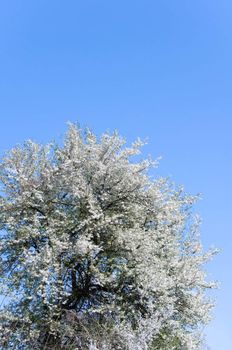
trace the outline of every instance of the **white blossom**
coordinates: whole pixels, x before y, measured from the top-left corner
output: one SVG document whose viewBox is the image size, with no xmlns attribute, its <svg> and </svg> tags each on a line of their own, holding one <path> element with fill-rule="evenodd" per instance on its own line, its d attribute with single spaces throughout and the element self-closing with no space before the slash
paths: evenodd
<svg viewBox="0 0 232 350">
<path fill-rule="evenodd" d="M 149 159 L 136 162 L 134 156 L 138 155 L 143 144 L 139 139 L 129 147 L 125 147 L 125 141 L 116 132 L 112 135 L 104 133 L 99 140 L 89 129 L 83 136 L 82 131 L 70 124 L 63 146 L 53 145 L 42 146 L 30 141 L 9 151 L 2 160 L 0 167 L 0 227 L 1 231 L 0 254 L 0 269 L 1 293 L 10 300 L 2 305 L 0 315 L 0 349 L 29 349 L 140 350 L 160 349 L 175 350 L 202 350 L 200 329 L 208 321 L 213 304 L 206 296 L 206 290 L 215 286 L 207 280 L 203 264 L 214 255 L 215 251 L 203 252 L 199 237 L 199 223 L 190 210 L 197 198 L 185 194 L 183 188 L 178 188 L 167 179 L 153 179 L 147 171 L 158 164 Z"/>
</svg>

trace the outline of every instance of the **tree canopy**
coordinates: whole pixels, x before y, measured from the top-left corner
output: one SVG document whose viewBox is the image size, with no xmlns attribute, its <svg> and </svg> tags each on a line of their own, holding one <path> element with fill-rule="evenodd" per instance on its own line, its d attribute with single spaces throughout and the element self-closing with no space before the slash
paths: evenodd
<svg viewBox="0 0 232 350">
<path fill-rule="evenodd" d="M 199 221 L 191 209 L 197 197 L 186 194 L 182 188 L 176 186 L 167 179 L 151 177 L 149 169 L 157 164 L 149 159 L 136 158 L 143 144 L 139 139 L 127 148 L 125 140 L 116 133 L 105 133 L 98 139 L 90 130 L 82 131 L 71 123 L 62 145 L 50 144 L 43 146 L 30 141 L 9 151 L 2 159 L 0 166 L 0 228 L 1 232 L 0 249 L 0 271 L 1 293 L 7 299 L 2 304 L 0 315 L 0 349 L 33 349 L 134 350 L 158 349 L 175 350 L 202 350 L 201 328 L 209 319 L 212 303 L 204 292 L 214 284 L 207 281 L 203 265 L 215 252 L 203 252 L 199 237 Z"/>
</svg>

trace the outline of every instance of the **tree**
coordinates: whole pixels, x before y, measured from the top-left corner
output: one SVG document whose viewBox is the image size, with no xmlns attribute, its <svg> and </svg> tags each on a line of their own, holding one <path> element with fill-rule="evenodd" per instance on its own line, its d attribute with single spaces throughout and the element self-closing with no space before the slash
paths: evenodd
<svg viewBox="0 0 232 350">
<path fill-rule="evenodd" d="M 84 133 L 71 123 L 62 146 L 52 145 L 41 146 L 31 141 L 12 149 L 3 157 L 0 167 L 1 195 L 0 200 L 0 227 L 1 231 L 0 260 L 0 269 L 2 292 L 7 298 L 0 312 L 1 349 L 121 349 L 137 350 L 154 349 L 201 349 L 200 327 L 207 322 L 212 304 L 205 294 L 206 289 L 213 287 L 212 283 L 206 281 L 203 265 L 215 252 L 204 253 L 199 242 L 198 221 L 194 216 L 191 208 L 196 198 L 188 195 L 164 178 L 153 179 L 147 172 L 155 163 L 150 160 L 134 160 L 143 144 L 139 139 L 127 149 L 124 139 L 115 134 L 104 133 L 99 140 L 88 130 Z"/>
</svg>

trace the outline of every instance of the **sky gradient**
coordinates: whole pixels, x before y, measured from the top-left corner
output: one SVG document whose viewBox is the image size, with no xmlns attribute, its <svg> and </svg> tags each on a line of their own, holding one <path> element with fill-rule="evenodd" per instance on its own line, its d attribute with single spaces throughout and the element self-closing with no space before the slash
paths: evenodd
<svg viewBox="0 0 232 350">
<path fill-rule="evenodd" d="M 116 1 L 96 0 L 44 1 L 15 0 L 0 3 L 0 153 L 29 138 L 42 143 L 55 139 L 61 140 L 68 121 L 78 121 L 82 127 L 88 126 L 99 135 L 102 131 L 118 129 L 119 133 L 131 141 L 137 137 L 148 138 L 149 143 L 144 149 L 144 153 L 163 157 L 156 174 L 170 177 L 178 184 L 183 184 L 191 194 L 202 193 L 202 199 L 196 207 L 203 220 L 201 230 L 203 243 L 206 248 L 212 245 L 221 248 L 221 253 L 207 267 L 210 276 L 220 281 L 220 290 L 214 293 L 217 301 L 213 320 L 206 330 L 208 344 L 212 350 L 232 350 L 232 299 L 232 246 L 231 231 L 232 165 L 231 160 L 232 140 L 231 136 L 232 128 L 232 2 L 223 0 L 168 1 L 164 0 Z"/>
</svg>

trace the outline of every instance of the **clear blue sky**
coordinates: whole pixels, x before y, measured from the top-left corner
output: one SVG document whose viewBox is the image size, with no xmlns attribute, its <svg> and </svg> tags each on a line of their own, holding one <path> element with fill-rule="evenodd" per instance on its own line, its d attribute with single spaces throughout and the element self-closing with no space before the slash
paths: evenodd
<svg viewBox="0 0 232 350">
<path fill-rule="evenodd" d="M 214 320 L 206 330 L 208 342 L 212 350 L 232 350 L 232 298 L 232 244 L 231 233 L 232 165 L 231 161 L 232 139 L 232 2 L 228 0 L 169 1 L 165 0 L 123 0 L 92 0 L 44 1 L 15 0 L 0 2 L 0 152 L 30 137 L 42 143 L 54 138 L 59 139 L 64 131 L 66 120 L 79 121 L 82 126 L 89 126 L 99 134 L 106 129 L 116 129 L 130 141 L 138 136 L 150 138 L 149 145 L 143 150 L 155 157 L 162 154 L 163 158 L 158 173 L 164 175 L 170 175 L 177 183 L 185 185 L 186 190 L 192 193 L 202 192 L 203 198 L 197 208 L 203 218 L 202 238 L 206 247 L 213 245 L 222 248 L 222 252 L 208 267 L 209 273 L 221 282 L 221 290 L 217 292 L 217 306 L 214 313 Z"/>
</svg>

